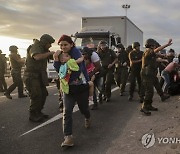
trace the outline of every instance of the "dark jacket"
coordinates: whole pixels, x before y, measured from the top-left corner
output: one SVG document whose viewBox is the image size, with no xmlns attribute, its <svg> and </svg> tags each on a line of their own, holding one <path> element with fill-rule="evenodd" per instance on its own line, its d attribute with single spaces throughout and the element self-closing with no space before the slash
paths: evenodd
<svg viewBox="0 0 180 154">
<path fill-rule="evenodd" d="M 79 67 L 79 71 L 72 71 L 71 75 L 70 76 L 69 82 L 70 84 L 73 80 L 74 81 L 79 78 L 79 77 L 82 71 L 87 81 L 89 81 L 89 79 L 88 75 L 84 61 L 82 62 L 79 64 L 78 63 Z M 73 47 L 70 52 L 69 55 L 70 53 L 71 58 L 72 58 L 76 60 L 81 57 L 81 52 L 75 47 Z M 59 61 L 55 61 L 54 64 L 54 66 L 57 72 L 59 72 L 59 70 L 61 63 Z"/>
</svg>

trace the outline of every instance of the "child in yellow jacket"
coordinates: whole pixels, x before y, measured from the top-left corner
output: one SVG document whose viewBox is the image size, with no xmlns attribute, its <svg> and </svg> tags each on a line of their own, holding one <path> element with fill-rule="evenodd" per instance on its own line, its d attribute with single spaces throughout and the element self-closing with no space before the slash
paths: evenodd
<svg viewBox="0 0 180 154">
<path fill-rule="evenodd" d="M 81 63 L 84 59 L 84 57 L 83 56 L 79 58 L 76 60 L 71 58 L 71 56 L 67 53 L 64 52 L 60 54 L 59 59 L 61 63 L 60 69 L 59 69 L 60 85 L 62 91 L 67 94 L 69 93 L 69 82 L 70 76 L 72 71 L 79 71 L 79 68 L 78 63 Z M 91 81 L 88 82 L 89 86 L 89 95 L 90 99 L 92 99 L 94 87 L 92 80 L 91 78 Z"/>
</svg>

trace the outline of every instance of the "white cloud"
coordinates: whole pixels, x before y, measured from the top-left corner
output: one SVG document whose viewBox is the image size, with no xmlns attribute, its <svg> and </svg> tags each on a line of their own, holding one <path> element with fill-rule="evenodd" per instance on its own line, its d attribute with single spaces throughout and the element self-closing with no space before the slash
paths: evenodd
<svg viewBox="0 0 180 154">
<path fill-rule="evenodd" d="M 180 24 L 180 16 L 179 12 L 180 2 L 179 0 L 167 1 L 169 0 L 153 0 L 149 1 L 139 0 L 134 1 L 132 0 L 105 0 L 101 1 L 93 0 L 51 0 L 53 1 L 45 0 L 1 0 L 0 9 L 0 35 L 25 39 L 39 38 L 43 33 L 48 33 L 52 35 L 57 39 L 62 34 L 70 34 L 74 33 L 80 29 L 81 23 L 81 17 L 86 16 L 125 16 L 125 11 L 122 7 L 123 4 L 129 4 L 132 6 L 127 11 L 127 15 L 129 19 L 133 21 L 144 33 L 144 40 L 150 37 L 156 39 L 161 43 L 168 40 L 168 38 L 173 38 L 174 40 L 173 48 L 178 51 L 180 42 L 179 36 L 180 34 L 179 28 Z"/>
</svg>

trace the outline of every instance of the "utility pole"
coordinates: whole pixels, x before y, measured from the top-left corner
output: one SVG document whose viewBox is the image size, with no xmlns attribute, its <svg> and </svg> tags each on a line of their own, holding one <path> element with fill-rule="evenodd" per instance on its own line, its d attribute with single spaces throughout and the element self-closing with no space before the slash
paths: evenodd
<svg viewBox="0 0 180 154">
<path fill-rule="evenodd" d="M 121 6 L 123 7 L 121 8 L 125 9 L 126 16 L 125 19 L 125 36 L 124 37 L 126 38 L 124 38 L 126 46 L 127 46 L 127 9 L 131 8 L 130 7 L 130 5 L 126 4 L 125 4 Z"/>
<path fill-rule="evenodd" d="M 127 18 L 127 9 L 131 8 L 129 7 L 131 6 L 127 4 L 123 4 L 125 5 L 121 5 L 123 6 L 121 7 L 125 9 L 126 16 Z"/>
</svg>

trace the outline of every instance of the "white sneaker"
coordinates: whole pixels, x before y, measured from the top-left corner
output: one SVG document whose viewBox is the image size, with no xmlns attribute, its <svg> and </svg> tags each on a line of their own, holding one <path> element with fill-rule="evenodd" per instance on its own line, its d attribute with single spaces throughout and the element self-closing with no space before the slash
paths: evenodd
<svg viewBox="0 0 180 154">
<path fill-rule="evenodd" d="M 73 136 L 71 135 L 67 135 L 69 136 L 65 136 L 64 139 L 65 139 L 63 143 L 62 141 L 61 147 L 67 146 L 71 147 L 74 146 Z"/>
<path fill-rule="evenodd" d="M 89 100 L 89 104 L 93 104 L 93 96 L 90 96 L 88 100 Z"/>
</svg>

